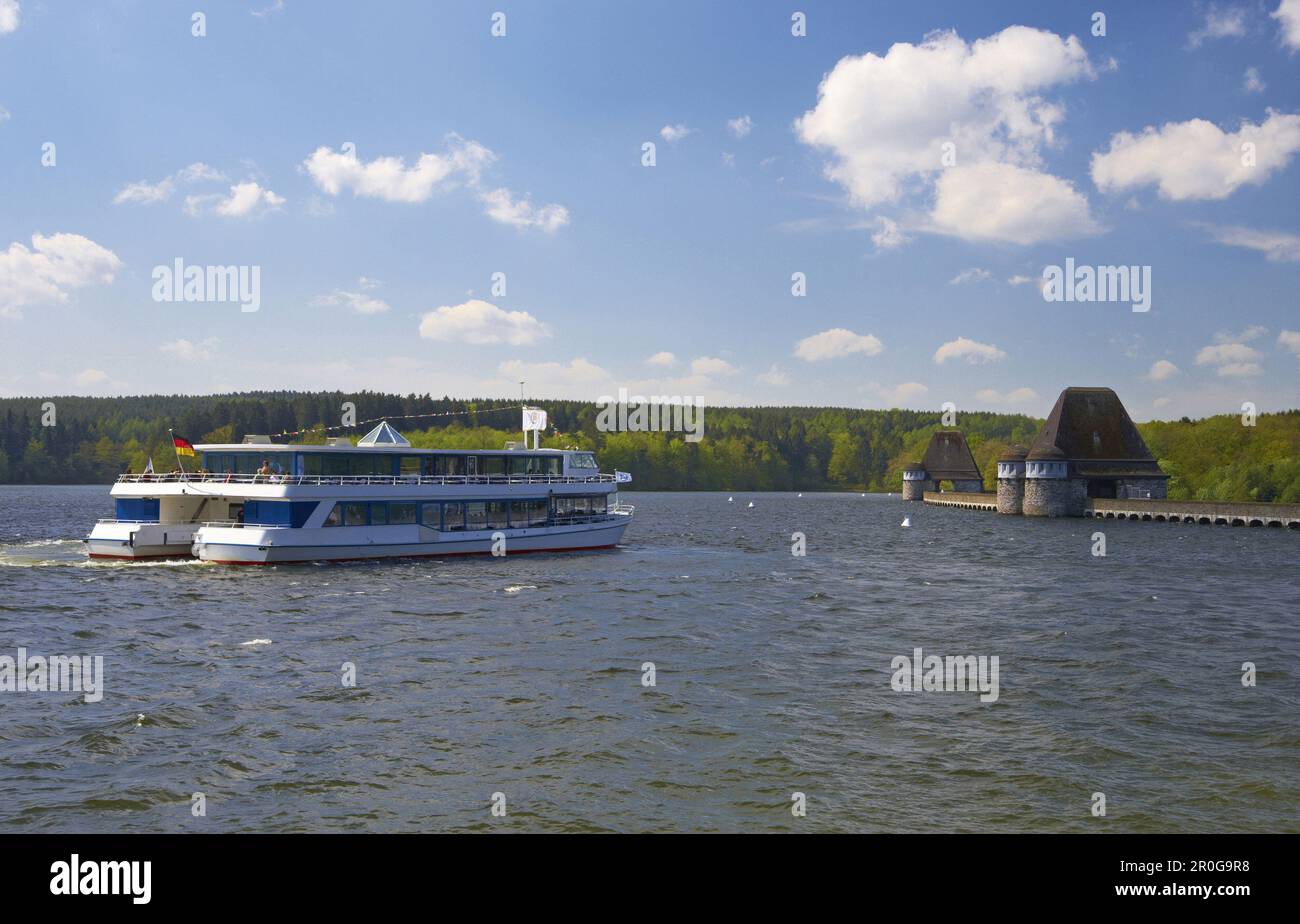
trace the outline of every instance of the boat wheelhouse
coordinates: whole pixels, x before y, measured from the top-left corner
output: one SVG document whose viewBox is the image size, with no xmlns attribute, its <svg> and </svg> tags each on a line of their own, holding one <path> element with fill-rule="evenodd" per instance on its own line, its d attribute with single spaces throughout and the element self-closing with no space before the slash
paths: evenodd
<svg viewBox="0 0 1300 924">
<path fill-rule="evenodd" d="M 615 547 L 631 519 L 633 507 L 618 503 L 618 485 L 631 480 L 623 473 L 601 473 L 591 451 L 531 449 L 513 443 L 503 450 L 416 450 L 385 421 L 354 445 L 342 440 L 326 445 L 275 444 L 265 437 L 246 437 L 244 444 L 197 444 L 202 459 L 198 472 L 121 475 L 112 489 L 117 515 L 97 523 L 85 542 L 93 558 L 192 557 L 231 565 L 380 558 L 579 550 Z"/>
</svg>

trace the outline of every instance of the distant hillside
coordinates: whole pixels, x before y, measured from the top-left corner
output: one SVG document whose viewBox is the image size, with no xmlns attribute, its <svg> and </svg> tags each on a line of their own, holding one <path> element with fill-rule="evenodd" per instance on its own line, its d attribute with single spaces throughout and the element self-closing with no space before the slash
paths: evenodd
<svg viewBox="0 0 1300 924">
<path fill-rule="evenodd" d="M 358 420 L 388 417 L 419 448 L 494 448 L 519 437 L 517 401 L 335 392 L 272 392 L 209 396 L 150 396 L 115 398 L 0 399 L 0 483 L 108 483 L 123 471 L 140 471 L 151 456 L 159 469 L 171 469 L 175 460 L 166 428 L 197 442 L 237 441 L 246 433 L 274 434 L 316 430 L 292 441 L 319 441 L 324 426 L 338 424 L 343 401 L 355 402 Z M 596 430 L 596 406 L 582 402 L 544 400 L 553 430 L 543 445 L 596 449 L 604 468 L 633 472 L 637 490 L 900 490 L 902 465 L 920 456 L 940 421 L 938 412 L 828 408 L 707 408 L 703 441 L 686 443 L 678 433 L 602 433 Z M 1255 428 L 1244 427 L 1236 416 L 1142 424 L 1138 428 L 1170 478 L 1170 496 L 1185 498 L 1300 502 L 1300 411 L 1261 415 Z M 990 489 L 994 486 L 996 459 L 1010 444 L 1030 442 L 1042 421 L 1021 415 L 965 413 L 958 420 Z M 41 427 L 43 399 L 56 402 L 57 427 Z M 398 420 L 416 414 L 443 414 L 437 418 Z"/>
</svg>

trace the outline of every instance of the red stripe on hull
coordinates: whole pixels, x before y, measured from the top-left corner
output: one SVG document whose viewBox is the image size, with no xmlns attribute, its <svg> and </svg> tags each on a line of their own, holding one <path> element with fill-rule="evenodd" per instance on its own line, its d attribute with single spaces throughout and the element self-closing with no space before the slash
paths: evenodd
<svg viewBox="0 0 1300 924">
<path fill-rule="evenodd" d="M 352 558 L 307 559 L 296 561 L 267 561 L 207 560 L 213 563 L 227 565 L 262 566 L 368 561 L 457 557 L 484 555 L 491 555 L 490 551 L 484 552 L 452 552 L 382 556 L 371 556 Z M 508 557 L 523 554 L 554 552 L 575 552 L 614 549 L 616 544 L 587 547 L 534 549 L 519 550 L 500 557 Z"/>
</svg>

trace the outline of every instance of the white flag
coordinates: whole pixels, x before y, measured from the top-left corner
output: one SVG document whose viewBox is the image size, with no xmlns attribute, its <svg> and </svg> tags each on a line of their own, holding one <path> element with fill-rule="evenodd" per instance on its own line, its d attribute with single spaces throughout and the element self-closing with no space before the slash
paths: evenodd
<svg viewBox="0 0 1300 924">
<path fill-rule="evenodd" d="M 632 477 L 631 473 L 616 470 L 615 475 L 616 483 L 629 483 L 632 481 Z"/>
<path fill-rule="evenodd" d="M 523 410 L 523 423 L 522 430 L 527 431 L 544 431 L 547 427 L 547 413 L 543 410 L 539 408 L 524 407 Z"/>
<path fill-rule="evenodd" d="M 149 457 L 148 462 L 144 470 L 143 474 L 154 474 L 154 469 L 152 459 L 153 458 Z"/>
</svg>

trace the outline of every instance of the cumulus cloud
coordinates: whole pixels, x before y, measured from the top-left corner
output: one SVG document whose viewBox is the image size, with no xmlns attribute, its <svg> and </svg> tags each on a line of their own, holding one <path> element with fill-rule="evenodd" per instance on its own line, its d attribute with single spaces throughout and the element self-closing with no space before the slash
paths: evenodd
<svg viewBox="0 0 1300 924">
<path fill-rule="evenodd" d="M 1021 387 L 1006 393 L 1003 393 L 991 388 L 983 389 L 976 393 L 976 397 L 979 401 L 990 404 L 1007 405 L 1005 404 L 1020 405 L 1036 402 L 1040 396 L 1030 387 Z"/>
<path fill-rule="evenodd" d="M 683 122 L 675 125 L 669 124 L 660 129 L 659 133 L 664 140 L 669 142 L 674 143 L 684 138 L 694 131 L 688 127 Z"/>
<path fill-rule="evenodd" d="M 0 35 L 8 34 L 14 32 L 20 24 L 21 18 L 21 12 L 18 0 L 0 0 Z"/>
<path fill-rule="evenodd" d="M 1090 213 L 1087 199 L 1069 182 L 1051 175 L 1011 164 L 985 163 L 947 169 L 938 180 L 935 205 L 931 215 L 930 230 L 968 240 L 1003 242 L 1023 245 L 1095 234 L 1102 230 Z"/>
<path fill-rule="evenodd" d="M 1214 342 L 1198 351 L 1195 361 L 1197 365 L 1214 367 L 1217 375 L 1223 377 L 1240 377 L 1256 375 L 1263 371 L 1258 362 L 1262 357 L 1261 352 L 1248 345 L 1249 341 L 1257 339 L 1267 333 L 1265 328 L 1253 325 L 1236 334 L 1220 333 L 1213 338 Z"/>
<path fill-rule="evenodd" d="M 1244 36 L 1246 32 L 1245 10 L 1234 7 L 1221 8 L 1213 5 L 1205 12 L 1203 24 L 1188 35 L 1188 47 L 1197 48 L 1209 39 Z"/>
<path fill-rule="evenodd" d="M 215 351 L 221 341 L 217 338 L 207 338 L 201 341 L 196 342 L 184 338 L 166 342 L 160 345 L 160 351 L 183 361 L 207 361 L 212 359 Z"/>
<path fill-rule="evenodd" d="M 842 58 L 820 84 L 817 105 L 795 122 L 800 140 L 830 153 L 826 176 L 844 187 L 855 204 L 867 208 L 900 201 L 905 195 L 936 193 L 931 229 L 965 238 L 1021 243 L 1086 234 L 1096 230 L 1085 198 L 1066 182 L 1042 172 L 1042 149 L 1056 143 L 1056 133 L 1065 109 L 1041 95 L 1047 89 L 1096 75 L 1078 38 L 1021 26 L 1014 26 L 969 44 L 952 31 L 932 33 L 921 44 L 895 43 L 883 57 L 873 53 Z M 945 145 L 951 143 L 957 165 L 943 168 Z M 983 194 L 979 184 L 992 181 L 996 187 Z M 1030 219 L 1037 211 L 1046 211 L 1046 218 Z"/>
<path fill-rule="evenodd" d="M 85 386 L 99 384 L 104 382 L 108 379 L 108 375 L 104 371 L 93 368 L 87 368 L 79 373 L 74 377 L 77 384 Z"/>
<path fill-rule="evenodd" d="M 715 357 L 701 356 L 691 361 L 691 373 L 696 376 L 734 375 L 740 371 L 736 367 L 722 359 Z"/>
<path fill-rule="evenodd" d="M 727 127 L 730 133 L 738 139 L 746 137 L 752 130 L 753 124 L 750 115 L 743 115 L 727 121 Z"/>
<path fill-rule="evenodd" d="M 482 300 L 472 299 L 464 303 L 452 306 L 442 306 L 422 316 L 419 327 L 419 336 L 436 341 L 458 342 L 478 345 L 504 343 L 517 346 L 530 344 L 551 335 L 546 326 L 527 311 L 507 311 Z"/>
<path fill-rule="evenodd" d="M 1284 330 L 1280 331 L 1277 340 L 1279 346 L 1300 358 L 1300 332 L 1288 330 Z"/>
<path fill-rule="evenodd" d="M 1294 51 L 1300 48 L 1300 0 L 1281 0 L 1276 10 L 1270 15 L 1279 22 L 1281 40 L 1285 46 Z"/>
<path fill-rule="evenodd" d="M 878 220 L 878 230 L 873 233 L 871 237 L 872 242 L 878 250 L 889 250 L 898 248 L 911 241 L 911 237 L 902 230 L 897 222 L 882 216 Z"/>
<path fill-rule="evenodd" d="M 1167 360 L 1162 359 L 1155 362 L 1150 368 L 1145 378 L 1150 381 L 1157 382 L 1164 381 L 1178 374 L 1180 370 L 1175 364 Z"/>
<path fill-rule="evenodd" d="M 802 339 L 795 346 L 794 355 L 808 362 L 818 362 L 848 356 L 859 352 L 873 357 L 883 352 L 883 343 L 872 334 L 860 335 L 843 328 L 833 328 Z"/>
<path fill-rule="evenodd" d="M 374 198 L 389 202 L 418 203 L 427 201 L 441 186 L 463 181 L 476 185 L 482 170 L 497 158 L 484 145 L 453 135 L 448 136 L 446 150 L 442 153 L 422 153 L 413 165 L 408 168 L 401 157 L 383 155 L 365 163 L 352 152 L 337 151 L 322 146 L 312 153 L 302 165 L 317 187 L 332 197 L 348 189 L 355 197 Z"/>
<path fill-rule="evenodd" d="M 781 387 L 791 384 L 791 377 L 782 369 L 777 364 L 773 364 L 768 371 L 757 376 L 758 380 L 769 385 Z"/>
<path fill-rule="evenodd" d="M 551 233 L 569 222 L 568 209 L 558 204 L 534 206 L 529 196 L 518 196 L 506 187 L 483 188 L 482 173 L 497 160 L 497 155 L 481 144 L 454 134 L 449 134 L 443 153 L 422 153 L 410 168 L 401 157 L 382 156 L 365 163 L 354 152 L 320 147 L 303 162 L 302 167 L 321 191 L 331 197 L 349 189 L 354 196 L 392 202 L 414 204 L 425 202 L 437 192 L 461 185 L 474 189 L 488 217 L 497 222 L 521 229 L 535 229 Z"/>
<path fill-rule="evenodd" d="M 190 185 L 199 183 L 224 181 L 227 177 L 215 168 L 201 162 L 196 162 L 171 175 L 153 183 L 144 180 L 128 184 L 115 195 L 113 201 L 114 205 L 131 204 L 154 204 L 168 200 L 179 185 Z"/>
<path fill-rule="evenodd" d="M 892 386 L 874 385 L 870 387 L 872 391 L 892 407 L 902 407 L 917 402 L 928 393 L 928 387 L 922 383 L 916 382 L 906 382 Z"/>
<path fill-rule="evenodd" d="M 975 282 L 986 281 L 992 278 L 992 274 L 988 271 L 982 268 L 970 268 L 959 273 L 949 281 L 949 285 L 958 285 Z"/>
<path fill-rule="evenodd" d="M 992 362 L 1005 359 L 1007 354 L 1002 350 L 991 344 L 979 342 L 963 337 L 959 337 L 941 345 L 936 351 L 933 357 L 935 364 L 942 364 L 951 359 L 963 359 L 972 364 Z"/>
<path fill-rule="evenodd" d="M 1267 86 L 1261 77 L 1257 68 L 1253 67 L 1249 67 L 1245 72 L 1243 79 L 1243 90 L 1246 92 L 1263 92 Z"/>
<path fill-rule="evenodd" d="M 37 233 L 32 236 L 32 249 L 16 241 L 0 254 L 0 317 L 21 319 L 24 306 L 47 303 L 67 303 L 71 290 L 95 284 L 110 284 L 123 263 L 114 253 L 86 237 L 77 234 L 57 233 L 48 237 Z"/>
<path fill-rule="evenodd" d="M 279 210 L 286 200 L 269 189 L 264 188 L 258 183 L 251 180 L 232 185 L 228 195 L 214 194 L 186 196 L 185 212 L 196 216 L 209 212 L 228 218 L 252 217 Z"/>
<path fill-rule="evenodd" d="M 677 359 L 673 353 L 666 351 L 660 351 L 647 358 L 645 362 L 650 365 L 665 367 L 673 366 Z"/>
<path fill-rule="evenodd" d="M 1263 253 L 1268 260 L 1276 262 L 1300 262 L 1300 235 L 1282 231 L 1253 229 L 1240 226 L 1219 226 L 1208 224 L 1202 224 L 1214 240 L 1222 244 L 1250 249 Z"/>
<path fill-rule="evenodd" d="M 1123 132 L 1111 136 L 1109 150 L 1092 154 L 1091 175 L 1099 190 L 1118 191 L 1155 184 L 1161 197 L 1172 201 L 1224 199 L 1244 184 L 1261 185 L 1275 172 L 1286 167 L 1300 147 L 1300 115 L 1280 113 L 1270 109 L 1261 125 L 1242 120 L 1239 130 L 1230 133 L 1203 119 L 1146 127 L 1139 135 Z M 1252 149 L 1242 149 L 1247 144 L 1253 145 L 1253 157 L 1247 155 Z"/>
<path fill-rule="evenodd" d="M 390 310 L 390 304 L 365 292 L 355 292 L 339 289 L 331 293 L 313 298 L 311 304 L 316 307 L 345 306 L 360 314 L 377 314 Z M 362 276 L 358 281 L 358 286 L 363 289 L 372 289 L 378 284 Z"/>
<path fill-rule="evenodd" d="M 515 198 L 507 188 L 499 188 L 480 193 L 480 199 L 486 206 L 486 214 L 495 221 L 522 229 L 537 229 L 550 233 L 567 224 L 569 219 L 569 214 L 566 208 L 557 204 L 549 204 L 536 209 L 527 197 Z"/>
</svg>

